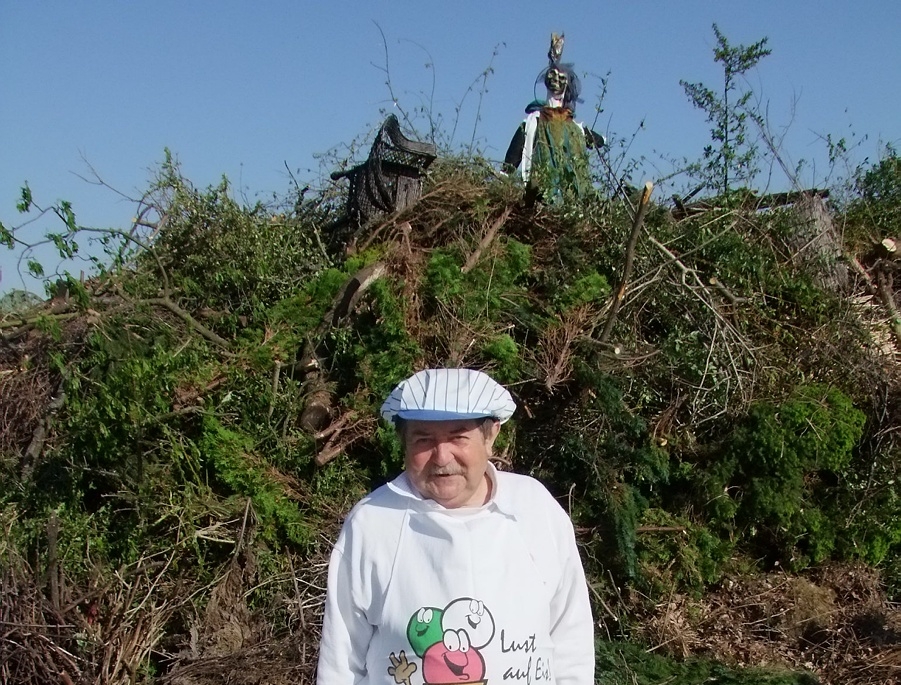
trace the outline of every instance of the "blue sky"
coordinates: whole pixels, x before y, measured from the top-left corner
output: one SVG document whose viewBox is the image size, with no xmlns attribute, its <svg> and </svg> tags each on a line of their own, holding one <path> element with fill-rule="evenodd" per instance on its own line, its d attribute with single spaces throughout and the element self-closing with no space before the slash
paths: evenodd
<svg viewBox="0 0 901 685">
<path fill-rule="evenodd" d="M 286 164 L 301 182 L 325 183 L 318 155 L 366 134 L 393 106 L 385 80 L 386 53 L 393 91 L 405 112 L 427 106 L 449 136 L 456 117 L 454 144 L 474 142 L 489 158 L 500 159 L 533 94 L 534 78 L 545 65 L 550 31 L 566 31 L 565 57 L 582 75 L 584 99 L 577 116 L 610 137 L 634 138 L 627 154 L 648 159 L 636 183 L 665 176 L 674 169 L 667 159 L 697 158 L 708 141 L 708 124 L 686 99 L 679 79 L 717 86 L 722 76 L 712 57 L 714 21 L 733 44 L 750 44 L 767 36 L 771 52 L 750 75 L 750 83 L 767 108 L 772 127 L 784 135 L 783 148 L 790 165 L 807 159 L 801 182 L 822 186 L 827 172 L 825 135 L 861 142 L 854 159 L 876 159 L 885 143 L 901 143 L 901 46 L 901 3 L 896 1 L 647 0 L 637 3 L 593 1 L 545 2 L 389 0 L 316 2 L 207 0 L 0 1 L 0 222 L 11 228 L 29 219 L 14 210 L 20 187 L 27 181 L 39 205 L 69 199 L 82 226 L 127 228 L 135 208 L 111 190 L 85 181 L 93 169 L 111 186 L 132 197 L 145 190 L 168 147 L 195 186 L 206 187 L 228 176 L 237 196 L 251 202 L 287 193 L 291 186 Z M 0 248 L 1 290 L 40 286 L 17 275 L 16 254 Z M 22 229 L 22 237 L 36 238 L 56 225 L 40 220 Z M 609 80 L 602 113 L 594 119 L 603 76 Z M 785 181 L 775 176 L 770 185 L 779 190 Z M 480 77 L 491 66 L 484 93 Z"/>
</svg>

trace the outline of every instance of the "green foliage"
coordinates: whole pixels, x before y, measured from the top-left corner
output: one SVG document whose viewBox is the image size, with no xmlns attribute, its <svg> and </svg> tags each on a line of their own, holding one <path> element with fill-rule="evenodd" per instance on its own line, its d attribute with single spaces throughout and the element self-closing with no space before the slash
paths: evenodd
<svg viewBox="0 0 901 685">
<path fill-rule="evenodd" d="M 882 572 L 883 581 L 886 585 L 886 591 L 889 601 L 897 603 L 901 598 L 901 554 L 895 553 L 883 566 L 881 570 Z"/>
<path fill-rule="evenodd" d="M 172 285 L 197 306 L 219 308 L 233 314 L 247 314 L 263 309 L 292 294 L 310 278 L 330 263 L 321 246 L 314 217 L 306 215 L 271 215 L 261 204 L 243 208 L 230 196 L 228 180 L 204 191 L 195 190 L 180 174 L 177 164 L 168 159 L 163 166 L 155 192 L 169 197 L 165 224 L 151 252 L 142 256 L 142 267 L 150 280 L 144 288 L 158 287 L 158 265 L 165 269 Z"/>
<path fill-rule="evenodd" d="M 229 409 L 232 390 L 225 388 L 217 401 L 212 397 L 187 408 L 179 404 L 197 388 L 207 387 L 218 372 L 202 343 L 183 344 L 166 325 L 132 318 L 128 325 L 112 325 L 96 331 L 89 339 L 87 352 L 77 364 L 67 366 L 66 403 L 60 426 L 67 438 L 35 472 L 23 501 L 34 511 L 61 506 L 86 518 L 94 548 L 102 547 L 112 562 L 128 563 L 167 540 L 169 525 L 222 526 L 216 519 L 241 517 L 249 499 L 253 525 L 260 538 L 276 546 L 287 543 L 303 547 L 315 537 L 309 522 L 268 460 L 258 454 L 254 438 L 237 427 L 226 427 L 214 412 Z M 198 546 L 194 563 L 202 564 L 209 553 Z M 143 502 L 141 506 L 114 506 L 116 501 Z"/>
<path fill-rule="evenodd" d="M 857 197 L 850 202 L 846 213 L 853 237 L 865 250 L 885 237 L 896 237 L 901 235 L 901 160 L 893 146 L 887 146 L 884 155 L 877 164 L 858 173 L 854 183 Z"/>
<path fill-rule="evenodd" d="M 371 306 L 356 320 L 354 337 L 348 340 L 346 366 L 355 370 L 355 381 L 370 392 L 373 409 L 377 408 L 398 381 L 414 372 L 414 362 L 421 353 L 418 343 L 410 334 L 405 325 L 403 300 L 395 293 L 393 286 L 384 280 L 378 280 L 370 287 Z"/>
<path fill-rule="evenodd" d="M 847 532 L 836 542 L 843 557 L 853 559 L 859 559 L 873 566 L 886 564 L 889 569 L 895 568 L 894 574 L 898 579 L 898 560 L 901 556 L 901 501 L 895 479 L 881 480 L 869 493 L 866 486 L 850 489 L 842 493 L 835 509 L 845 515 L 848 527 Z M 896 578 L 894 583 L 900 587 Z"/>
<path fill-rule="evenodd" d="M 593 571 L 602 575 L 612 571 L 622 583 L 637 578 L 636 530 L 655 489 L 666 483 L 669 476 L 667 454 L 651 444 L 644 421 L 626 406 L 615 379 L 586 364 L 576 365 L 576 379 L 586 390 L 561 406 L 559 400 L 546 408 L 549 413 L 536 416 L 537 425 L 517 428 L 517 448 L 521 458 L 539 464 L 534 473 L 570 502 L 571 514 L 577 525 L 589 526 L 596 530 L 589 547 L 589 557 L 600 565 Z"/>
<path fill-rule="evenodd" d="M 33 197 L 32 192 L 27 182 L 26 182 L 20 190 L 20 198 L 16 205 L 17 211 L 21 213 L 25 213 L 29 212 L 33 204 Z"/>
<path fill-rule="evenodd" d="M 714 52 L 715 61 L 721 64 L 723 69 L 722 91 L 718 93 L 701 83 L 680 82 L 686 94 L 694 106 L 707 113 L 707 121 L 712 124 L 711 135 L 712 143 L 704 149 L 705 177 L 721 193 L 729 193 L 732 181 L 749 181 L 756 172 L 757 150 L 747 140 L 748 104 L 752 96 L 752 91 L 739 92 L 738 79 L 755 66 L 764 57 L 772 53 L 764 47 L 769 39 L 765 38 L 749 46 L 730 44 L 725 36 L 714 22 L 713 29 L 717 42 Z"/>
<path fill-rule="evenodd" d="M 64 234 L 50 233 L 48 237 L 57 249 L 61 259 L 69 259 L 73 257 L 78 250 L 78 245 L 72 236 Z M 74 214 L 72 218 L 74 222 Z"/>
<path fill-rule="evenodd" d="M 584 274 L 577 275 L 571 282 L 564 285 L 558 292 L 554 293 L 552 301 L 558 310 L 562 313 L 584 305 L 602 302 L 608 297 L 611 291 L 610 285 L 606 277 L 595 270 Z"/>
<path fill-rule="evenodd" d="M 44 275 L 44 270 L 43 266 L 39 261 L 29 258 L 26 263 L 28 273 L 32 276 L 36 278 L 42 278 Z"/>
<path fill-rule="evenodd" d="M 723 664 L 703 659 L 674 660 L 646 650 L 638 644 L 597 640 L 596 645 L 596 681 L 616 685 L 656 685 L 663 683 L 674 685 L 816 685 L 818 681 L 814 676 L 804 672 L 771 671 L 754 668 L 733 668 Z"/>
<path fill-rule="evenodd" d="M 13 249 L 15 244 L 14 234 L 5 226 L 0 221 L 0 245 L 3 245 L 10 249 Z"/>
<path fill-rule="evenodd" d="M 505 315 L 511 308 L 510 299 L 526 295 L 519 282 L 528 271 L 531 261 L 531 252 L 528 246 L 514 239 L 510 238 L 503 241 L 486 266 L 481 266 L 464 275 L 461 269 L 463 265 L 458 252 L 452 249 L 435 250 L 426 268 L 424 288 L 425 292 L 434 302 L 446 308 L 456 316 L 468 322 L 505 320 Z"/>
<path fill-rule="evenodd" d="M 611 582 L 655 603 L 672 592 L 700 594 L 728 570 L 776 560 L 789 569 L 832 558 L 879 564 L 898 592 L 901 523 L 893 404 L 862 380 L 885 375 L 860 345 L 866 333 L 846 297 L 824 293 L 784 249 L 792 226 L 789 212 L 745 213 L 746 190 L 725 193 L 734 210 L 673 222 L 662 207 L 651 208 L 644 226 L 659 244 L 639 241 L 633 277 L 609 345 L 598 340 L 632 221 L 623 203 L 611 200 L 533 207 L 518 205 L 516 183 L 496 177 L 485 161 L 441 160 L 429 171 L 427 194 L 408 216 L 411 227 L 399 244 L 387 239 L 346 260 L 324 254 L 319 231 L 333 216 L 329 200 L 298 200 L 282 215 L 234 201 L 227 182 L 201 192 L 190 186 L 169 158 L 151 194 L 166 216 L 153 243 L 112 265 L 100 286 L 62 278 L 75 322 L 46 312 L 7 347 L 34 339 L 26 355 L 4 357 L 3 384 L 43 370 L 50 386 L 62 378 L 66 404 L 52 418 L 52 433 L 31 474 L 6 453 L 0 461 L 3 478 L 15 484 L 0 495 L 0 529 L 21 521 L 0 545 L 14 545 L 45 564 L 46 517 L 58 512 L 63 571 L 84 578 L 92 572 L 88 557 L 115 569 L 148 558 L 173 559 L 158 587 L 194 584 L 199 611 L 237 542 L 259 542 L 259 582 L 245 596 L 258 609 L 290 621 L 283 580 L 293 576 L 284 552 L 318 570 L 327 542 L 355 500 L 402 469 L 402 448 L 393 429 L 376 420 L 377 408 L 397 381 L 425 365 L 462 364 L 485 369 L 510 388 L 520 408 L 494 447 L 500 460 L 541 479 L 573 516 L 592 589 Z M 738 77 L 767 53 L 763 44 L 732 47 L 714 26 L 727 83 L 723 93 L 695 90 L 715 129 L 707 169 L 725 187 L 753 169 L 741 131 L 751 115 Z M 735 670 L 711 662 L 670 660 L 624 643 L 600 643 L 598 677 L 613 682 L 805 684 L 807 675 Z M 892 158 L 861 179 L 861 201 L 847 215 L 862 223 L 877 215 L 894 222 L 897 165 Z M 386 268 L 340 321 L 325 318 L 349 276 L 378 259 Z M 331 396 L 331 433 L 306 432 L 297 420 L 313 387 Z M 84 234 L 70 204 L 51 207 L 64 227 L 48 238 L 62 256 L 74 253 Z M 160 302 L 161 295 L 227 339 L 216 347 Z M 505 222 L 493 240 L 475 247 L 502 209 Z M 336 443 L 341 452 L 322 468 L 313 459 Z M 313 374 L 300 356 L 313 349 L 320 363 Z M 627 601 L 620 597 L 621 632 L 628 632 Z M 388 221 L 373 238 L 400 235 Z M 22 211 L 38 208 L 23 190 Z"/>
<path fill-rule="evenodd" d="M 746 542 L 766 553 L 780 555 L 783 562 L 816 563 L 829 557 L 840 533 L 838 522 L 830 513 L 830 492 L 836 490 L 832 482 L 847 470 L 864 427 L 865 417 L 841 391 L 831 387 L 810 385 L 799 387 L 791 397 L 779 404 L 759 403 L 751 407 L 747 419 L 729 437 L 722 458 L 707 469 L 709 479 L 705 494 L 714 524 L 747 535 Z"/>
<path fill-rule="evenodd" d="M 259 523 L 262 539 L 270 543 L 277 543 L 283 539 L 302 546 L 310 543 L 315 535 L 296 504 L 287 497 L 283 487 L 268 474 L 265 460 L 252 455 L 253 444 L 251 437 L 222 426 L 214 417 L 206 416 L 203 421 L 202 434 L 197 444 L 201 457 L 213 476 L 224 484 L 233 493 L 251 500 L 255 517 Z"/>
<path fill-rule="evenodd" d="M 303 333 L 312 331 L 321 321 L 341 287 L 348 278 L 348 273 L 336 268 L 327 268 L 308 280 L 298 292 L 291 295 L 272 306 L 263 316 L 270 324 L 289 323 Z"/>
<path fill-rule="evenodd" d="M 522 352 L 514 339 L 507 333 L 501 333 L 486 340 L 480 351 L 482 356 L 491 364 L 491 376 L 501 383 L 511 383 L 520 377 L 520 356 Z"/>
<path fill-rule="evenodd" d="M 641 531 L 637 539 L 636 550 L 642 569 L 642 580 L 651 596 L 663 595 L 675 591 L 690 591 L 697 595 L 701 594 L 705 588 L 719 581 L 724 566 L 730 558 L 734 546 L 729 540 L 721 538 L 705 527 L 692 522 L 688 517 L 673 515 L 659 508 L 649 508 L 644 511 L 640 521 Z"/>
</svg>

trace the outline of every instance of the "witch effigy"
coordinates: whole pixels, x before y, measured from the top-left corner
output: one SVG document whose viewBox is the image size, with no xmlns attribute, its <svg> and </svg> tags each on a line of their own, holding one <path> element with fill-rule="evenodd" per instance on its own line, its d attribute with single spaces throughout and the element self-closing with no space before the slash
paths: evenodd
<svg viewBox="0 0 901 685">
<path fill-rule="evenodd" d="M 547 202 L 559 201 L 571 194 L 583 199 L 594 193 L 591 181 L 587 149 L 604 147 L 605 138 L 574 119 L 576 103 L 580 101 L 580 83 L 572 64 L 561 62 L 565 35 L 553 33 L 548 54 L 549 66 L 538 75 L 536 85 L 542 80 L 547 90 L 547 100 L 536 99 L 526 107 L 526 116 L 516 132 L 505 155 L 504 168 L 509 172 L 517 170 L 529 190 L 538 194 Z"/>
</svg>

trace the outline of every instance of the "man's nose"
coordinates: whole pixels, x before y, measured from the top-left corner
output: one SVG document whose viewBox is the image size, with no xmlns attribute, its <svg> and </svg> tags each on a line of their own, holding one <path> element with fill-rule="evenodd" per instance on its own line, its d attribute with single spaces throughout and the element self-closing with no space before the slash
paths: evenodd
<svg viewBox="0 0 901 685">
<path fill-rule="evenodd" d="M 435 445 L 433 449 L 431 458 L 434 463 L 438 465 L 444 465 L 451 462 L 453 460 L 453 456 L 450 443 L 442 441 L 436 441 Z"/>
</svg>

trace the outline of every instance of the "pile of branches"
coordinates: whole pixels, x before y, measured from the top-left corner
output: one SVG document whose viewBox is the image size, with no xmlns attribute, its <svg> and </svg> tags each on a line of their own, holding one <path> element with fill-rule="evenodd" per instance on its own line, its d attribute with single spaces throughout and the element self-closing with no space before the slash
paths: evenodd
<svg viewBox="0 0 901 685">
<path fill-rule="evenodd" d="M 375 419 L 377 406 L 398 378 L 425 366 L 462 365 L 486 369 L 511 388 L 521 409 L 498 444 L 498 465 L 540 476 L 568 507 L 580 531 L 599 616 L 655 629 L 644 636 L 653 646 L 681 644 L 680 656 L 710 650 L 701 626 L 675 620 L 685 600 L 630 605 L 618 587 L 651 592 L 640 574 L 638 532 L 647 513 L 681 519 L 656 530 L 686 532 L 686 542 L 649 564 L 685 598 L 684 559 L 700 551 L 689 532 L 740 553 L 751 532 L 706 528 L 707 496 L 687 486 L 725 453 L 724 444 L 755 402 L 779 403 L 812 381 L 846 392 L 870 419 L 853 475 L 868 494 L 867 472 L 890 479 L 898 417 L 893 345 L 876 345 L 870 332 L 886 328 L 881 311 L 850 298 L 861 288 L 854 277 L 835 291 L 829 239 L 816 259 L 805 261 L 790 234 L 809 219 L 726 207 L 678 218 L 651 201 L 651 188 L 627 201 L 599 197 L 577 205 L 528 203 L 512 179 L 499 179 L 484 165 L 447 160 L 437 163 L 418 204 L 361 229 L 339 250 L 324 232 L 334 219 L 328 204 L 299 198 L 293 209 L 239 208 L 221 187 L 199 194 L 169 169 L 165 187 L 149 198 L 138 253 L 97 281 L 72 284 L 78 296 L 3 325 L 0 377 L 3 467 L 17 485 L 2 501 L 7 526 L 24 523 L 4 549 L 2 677 L 26 683 L 60 682 L 279 683 L 313 679 L 329 546 L 353 500 L 401 468 L 398 444 Z M 773 617 L 785 607 L 774 601 L 738 616 L 737 625 Z M 702 583 L 714 586 L 727 572 L 710 562 Z M 72 526 L 48 526 L 52 512 L 72 517 Z M 898 636 L 888 631 L 881 657 L 890 658 Z M 834 653 L 851 634 L 835 629 Z M 747 592 L 727 601 L 748 604 Z"/>
<path fill-rule="evenodd" d="M 862 565 L 827 565 L 807 574 L 795 575 L 778 572 L 749 576 L 730 576 L 718 587 L 700 597 L 675 592 L 652 607 L 639 602 L 632 609 L 642 619 L 637 622 L 642 639 L 653 646 L 654 651 L 684 658 L 699 654 L 707 654 L 736 665 L 778 664 L 816 673 L 822 685 L 887 685 L 896 682 L 901 663 L 901 615 L 896 604 L 887 600 L 877 572 Z"/>
<path fill-rule="evenodd" d="M 164 628 L 179 599 L 158 586 L 169 581 L 150 559 L 99 583 L 78 584 L 68 580 L 51 547 L 48 557 L 51 563 L 44 574 L 38 573 L 24 562 L 5 564 L 0 582 L 0 682 L 28 685 L 99 683 L 113 685 L 132 683 L 145 668 L 164 635 Z M 56 545 L 51 529 L 50 545 Z"/>
</svg>

